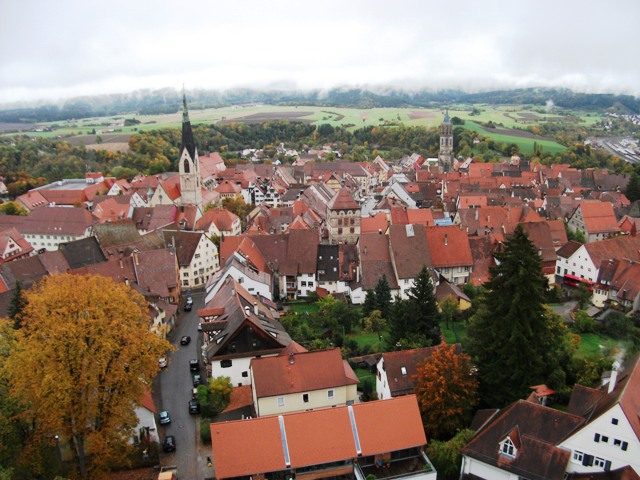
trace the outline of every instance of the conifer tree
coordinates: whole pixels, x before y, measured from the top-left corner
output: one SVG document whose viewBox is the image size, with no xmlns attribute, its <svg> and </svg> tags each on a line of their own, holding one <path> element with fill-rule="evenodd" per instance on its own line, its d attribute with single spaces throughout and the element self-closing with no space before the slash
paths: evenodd
<svg viewBox="0 0 640 480">
<path fill-rule="evenodd" d="M 418 274 L 413 285 L 408 292 L 409 302 L 413 304 L 415 313 L 414 321 L 416 332 L 424 335 L 431 340 L 431 345 L 436 345 L 440 343 L 441 339 L 441 334 L 439 324 L 440 316 L 438 309 L 434 286 L 429 272 L 426 266 L 423 266 Z"/>
<path fill-rule="evenodd" d="M 388 319 L 390 311 L 392 298 L 389 284 L 387 280 L 386 275 L 383 275 L 377 283 L 375 289 L 375 309 L 380 310 L 383 318 Z"/>
<path fill-rule="evenodd" d="M 565 330 L 561 323 L 545 306 L 545 290 L 547 283 L 542 271 L 541 261 L 535 248 L 520 225 L 509 240 L 505 242 L 503 251 L 495 255 L 499 264 L 492 268 L 484 300 L 477 312 L 470 320 L 467 349 L 474 359 L 479 370 L 480 388 L 480 398 L 488 406 L 499 407 L 517 399 L 526 398 L 531 386 L 544 383 L 551 372 L 557 369 L 566 339 Z"/>
</svg>

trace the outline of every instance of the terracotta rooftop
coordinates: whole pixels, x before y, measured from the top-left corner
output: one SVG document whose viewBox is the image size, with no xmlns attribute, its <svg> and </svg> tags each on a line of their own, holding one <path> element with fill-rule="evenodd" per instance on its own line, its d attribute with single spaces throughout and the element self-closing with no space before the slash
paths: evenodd
<svg viewBox="0 0 640 480">
<path fill-rule="evenodd" d="M 262 398 L 350 385 L 357 384 L 358 380 L 353 371 L 342 359 L 340 350 L 336 348 L 329 350 L 307 352 L 285 356 L 265 357 L 253 359 L 251 363 L 253 382 L 257 397 Z"/>
<path fill-rule="evenodd" d="M 459 266 L 471 266 L 473 262 L 467 234 L 457 226 L 444 226 L 440 227 L 426 227 L 426 235 L 433 268 L 449 268 Z"/>
<path fill-rule="evenodd" d="M 359 454 L 366 456 L 424 446 L 426 442 L 415 394 L 397 398 L 305 412 L 211 424 L 212 454 L 216 478 L 222 480 L 227 478 L 274 472 L 287 469 L 318 465 L 358 458 Z M 360 450 L 355 440 L 354 432 L 358 433 Z M 352 410 L 354 423 L 350 420 Z"/>
<path fill-rule="evenodd" d="M 356 203 L 352 196 L 347 188 L 341 188 L 329 202 L 327 206 L 329 210 L 359 210 L 360 206 Z"/>
</svg>

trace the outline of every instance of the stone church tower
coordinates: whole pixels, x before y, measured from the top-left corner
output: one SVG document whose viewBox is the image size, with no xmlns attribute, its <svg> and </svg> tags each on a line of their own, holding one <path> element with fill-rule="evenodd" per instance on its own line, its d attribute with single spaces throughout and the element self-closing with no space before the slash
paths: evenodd
<svg viewBox="0 0 640 480">
<path fill-rule="evenodd" d="M 202 199 L 202 182 L 198 155 L 188 114 L 186 96 L 183 92 L 182 143 L 180 149 L 179 165 L 180 185 L 180 205 L 196 205 L 201 211 L 203 210 Z"/>
<path fill-rule="evenodd" d="M 451 122 L 447 109 L 442 125 L 441 123 L 440 142 L 440 146 L 438 158 L 438 163 L 445 172 L 449 171 L 453 163 L 453 131 Z"/>
</svg>

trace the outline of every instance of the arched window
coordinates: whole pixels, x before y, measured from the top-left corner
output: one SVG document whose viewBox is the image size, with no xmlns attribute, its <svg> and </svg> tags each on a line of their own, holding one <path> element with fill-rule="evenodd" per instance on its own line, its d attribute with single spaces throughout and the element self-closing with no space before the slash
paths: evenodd
<svg viewBox="0 0 640 480">
<path fill-rule="evenodd" d="M 183 164 L 183 168 L 185 173 L 190 173 L 190 168 L 188 159 L 185 158 Z"/>
</svg>

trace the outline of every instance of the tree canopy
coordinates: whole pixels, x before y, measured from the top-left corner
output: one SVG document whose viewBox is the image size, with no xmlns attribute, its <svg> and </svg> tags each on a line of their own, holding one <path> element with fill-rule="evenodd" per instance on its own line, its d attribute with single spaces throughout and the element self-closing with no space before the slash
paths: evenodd
<svg viewBox="0 0 640 480">
<path fill-rule="evenodd" d="M 474 374 L 474 369 L 469 356 L 459 351 L 459 346 L 454 345 L 440 344 L 421 366 L 417 368 L 415 392 L 417 396 L 425 431 L 428 436 L 438 438 L 449 438 L 464 426 L 477 402 L 477 396 L 478 382 Z"/>
<path fill-rule="evenodd" d="M 24 415 L 35 427 L 34 439 L 51 439 L 55 434 L 73 446 L 80 476 L 91 479 L 111 462 L 122 460 L 137 421 L 134 412 L 135 404 L 139 403 L 158 371 L 157 359 L 171 348 L 170 344 L 149 331 L 148 307 L 143 297 L 124 284 L 118 284 L 106 277 L 63 274 L 44 278 L 26 294 L 27 304 L 22 313 L 22 328 L 15 330 L 15 341 L 4 365 L 12 395 L 27 405 Z"/>
<path fill-rule="evenodd" d="M 511 238 L 505 242 L 503 251 L 495 255 L 499 263 L 490 270 L 490 281 L 485 284 L 487 291 L 476 314 L 471 318 L 468 330 L 468 350 L 479 368 L 480 396 L 488 406 L 498 407 L 528 395 L 531 386 L 546 382 L 551 372 L 558 369 L 559 363 L 566 360 L 566 330 L 559 318 L 548 311 L 545 304 L 546 279 L 543 275 L 541 261 L 535 248 L 524 231 L 519 225 Z"/>
</svg>

